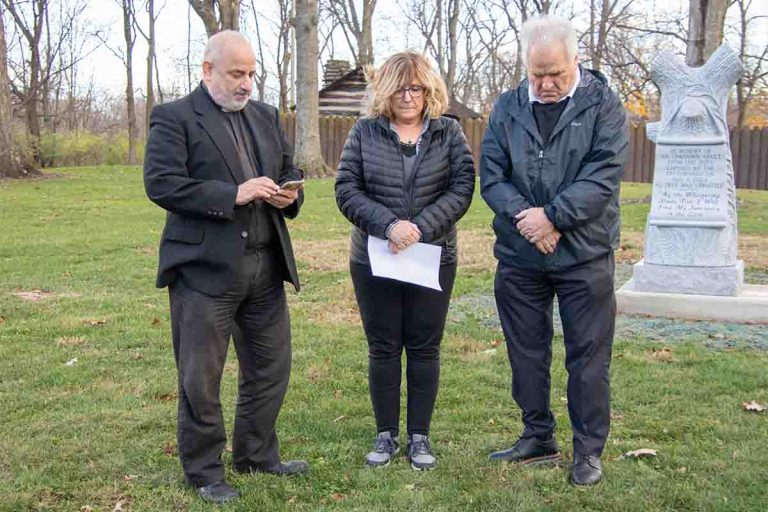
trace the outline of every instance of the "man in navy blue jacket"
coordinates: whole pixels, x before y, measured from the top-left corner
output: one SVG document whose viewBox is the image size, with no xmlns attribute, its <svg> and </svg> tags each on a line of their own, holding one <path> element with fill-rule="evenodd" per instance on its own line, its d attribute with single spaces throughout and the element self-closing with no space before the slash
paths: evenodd
<svg viewBox="0 0 768 512">
<path fill-rule="evenodd" d="M 568 408 L 573 430 L 574 459 L 571 480 L 574 485 L 593 485 L 602 479 L 601 455 L 608 435 L 610 419 L 609 368 L 615 320 L 614 273 L 614 249 L 618 246 L 620 230 L 619 185 L 629 145 L 625 111 L 602 74 L 579 67 L 576 34 L 569 21 L 547 15 L 529 20 L 523 27 L 523 48 L 529 76 L 517 88 L 501 95 L 493 109 L 483 143 L 480 174 L 482 195 L 495 214 L 493 225 L 497 237 L 494 252 L 499 262 L 494 290 L 513 375 L 513 396 L 522 411 L 524 429 L 521 437 L 511 448 L 491 454 L 491 459 L 536 464 L 557 462 L 562 457 L 554 437 L 555 421 L 550 408 L 550 377 L 553 297 L 557 295 L 565 340 L 568 381 Z"/>
</svg>

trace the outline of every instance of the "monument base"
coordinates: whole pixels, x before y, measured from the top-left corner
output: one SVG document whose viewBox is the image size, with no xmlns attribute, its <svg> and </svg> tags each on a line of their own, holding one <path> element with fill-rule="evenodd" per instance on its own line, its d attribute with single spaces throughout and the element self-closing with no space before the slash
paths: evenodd
<svg viewBox="0 0 768 512">
<path fill-rule="evenodd" d="M 737 260 L 736 265 L 724 267 L 698 267 L 652 264 L 641 260 L 633 266 L 632 290 L 640 292 L 726 296 L 734 297 L 739 295 L 743 286 L 744 264 L 742 260 Z"/>
<path fill-rule="evenodd" d="M 743 285 L 741 294 L 735 297 L 727 296 L 695 295 L 688 294 L 641 292 L 636 290 L 632 279 L 616 292 L 618 312 L 630 314 L 639 314 L 696 320 L 708 320 L 739 323 L 753 323 L 768 324 L 768 285 Z"/>
</svg>

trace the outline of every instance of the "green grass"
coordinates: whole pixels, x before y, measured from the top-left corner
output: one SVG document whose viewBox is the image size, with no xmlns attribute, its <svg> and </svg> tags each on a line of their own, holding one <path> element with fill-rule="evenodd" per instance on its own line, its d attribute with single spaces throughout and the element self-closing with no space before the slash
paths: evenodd
<svg viewBox="0 0 768 512">
<path fill-rule="evenodd" d="M 605 456 L 606 482 L 584 492 L 567 485 L 567 468 L 529 469 L 488 463 L 487 454 L 514 441 L 520 429 L 519 411 L 510 398 L 510 374 L 500 332 L 477 315 L 451 315 L 443 347 L 441 387 L 431 435 L 441 462 L 437 470 L 421 475 L 400 460 L 382 472 L 362 468 L 374 431 L 367 389 L 365 340 L 353 314 L 329 322 L 350 307 L 349 278 L 344 270 L 318 271 L 298 253 L 304 288 L 301 294 L 290 294 L 294 336 L 294 362 L 291 386 L 278 424 L 284 458 L 306 457 L 313 466 L 310 475 L 293 479 L 228 474 L 244 498 L 223 510 L 350 510 L 491 511 L 495 510 L 716 511 L 764 510 L 768 497 L 765 443 L 768 438 L 768 415 L 748 414 L 741 409 L 741 401 L 768 403 L 768 354 L 755 350 L 714 350 L 694 337 L 668 346 L 641 336 L 616 339 L 612 369 L 614 421 Z M 213 510 L 184 486 L 175 449 L 175 371 L 170 343 L 166 291 L 153 288 L 157 243 L 165 215 L 144 197 L 139 169 L 125 167 L 62 169 L 56 179 L 0 184 L 0 464 L 0 510 L 112 510 L 120 500 L 128 511 Z M 335 207 L 331 180 L 309 182 L 303 215 L 290 226 L 298 242 L 343 240 L 350 229 Z M 566 413 L 562 339 L 555 339 L 552 400 L 562 447 L 570 453 L 570 430 Z M 767 192 L 741 192 L 740 228 L 743 232 L 766 233 Z M 648 209 L 646 184 L 623 186 L 625 229 L 642 232 Z M 492 293 L 492 273 L 460 268 L 454 299 Z M 231 427 L 237 374 L 235 356 L 231 350 L 222 388 L 225 418 Z M 478 197 L 460 228 L 489 231 L 490 213 Z M 656 459 L 616 460 L 623 452 L 641 448 L 658 449 Z M 23 301 L 12 293 L 33 288 L 58 294 L 37 302 Z M 654 348 L 669 346 L 672 359 L 654 357 Z"/>
</svg>

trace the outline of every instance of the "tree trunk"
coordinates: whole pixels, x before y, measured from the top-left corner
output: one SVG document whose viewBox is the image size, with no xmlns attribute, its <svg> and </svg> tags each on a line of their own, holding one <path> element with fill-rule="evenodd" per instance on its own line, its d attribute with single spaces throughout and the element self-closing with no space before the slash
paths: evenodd
<svg viewBox="0 0 768 512">
<path fill-rule="evenodd" d="M 126 48 L 125 68 L 126 70 L 126 106 L 128 122 L 128 153 L 127 157 L 129 166 L 137 164 L 137 123 L 136 118 L 132 66 L 133 65 L 132 56 L 133 48 L 135 40 L 135 34 L 133 28 L 133 9 L 132 0 L 122 0 L 123 16 L 123 25 Z"/>
<path fill-rule="evenodd" d="M 147 6 L 148 14 L 148 20 L 149 24 L 147 42 L 148 46 L 147 59 L 146 90 L 145 121 L 145 137 L 148 137 L 149 131 L 150 114 L 155 104 L 154 79 L 155 41 L 155 27 L 154 0 L 148 0 Z"/>
<path fill-rule="evenodd" d="M 358 60 L 357 65 L 360 67 L 373 64 L 374 60 L 373 54 L 372 31 L 372 19 L 376 6 L 376 0 L 363 0 L 363 14 L 360 35 L 358 42 Z"/>
<path fill-rule="evenodd" d="M 686 59 L 687 66 L 702 66 L 712 54 L 722 43 L 725 17 L 728 4 L 728 0 L 690 0 L 689 9 L 689 26 Z"/>
<path fill-rule="evenodd" d="M 23 172 L 23 166 L 19 152 L 13 139 L 13 116 L 10 98 L 10 88 L 7 70 L 6 54 L 7 50 L 5 37 L 4 16 L 4 7 L 0 6 L 0 177 L 10 178 L 22 176 Z"/>
<path fill-rule="evenodd" d="M 455 98 L 455 80 L 457 65 L 458 25 L 460 10 L 460 0 L 451 0 L 448 22 L 448 53 L 447 72 L 445 78 L 449 99 L 452 100 Z"/>
<path fill-rule="evenodd" d="M 297 46 L 296 54 L 301 60 L 297 62 L 297 102 L 295 164 L 303 169 L 308 177 L 322 177 L 330 174 L 330 170 L 324 162 L 321 151 L 319 133 L 319 111 L 317 66 L 319 50 L 318 33 L 318 11 L 317 0 L 295 0 L 295 34 Z"/>
<path fill-rule="evenodd" d="M 241 0 L 218 0 L 218 4 L 215 0 L 187 0 L 203 22 L 209 38 L 221 30 L 234 30 L 239 31 L 239 25 Z M 217 18 L 215 5 L 218 5 L 219 17 Z"/>
</svg>

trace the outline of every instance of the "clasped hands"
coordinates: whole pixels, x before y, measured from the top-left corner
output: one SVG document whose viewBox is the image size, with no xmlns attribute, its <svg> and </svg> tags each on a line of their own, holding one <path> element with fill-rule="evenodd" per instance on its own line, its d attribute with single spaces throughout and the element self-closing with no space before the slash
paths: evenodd
<svg viewBox="0 0 768 512">
<path fill-rule="evenodd" d="M 421 238 L 421 233 L 416 224 L 406 220 L 398 220 L 390 230 L 388 236 L 389 240 L 388 244 L 391 251 L 395 254 L 418 242 Z"/>
<path fill-rule="evenodd" d="M 516 215 L 518 231 L 543 254 L 553 254 L 561 236 L 561 234 L 554 226 L 547 217 L 543 208 L 539 207 L 525 209 Z"/>
<path fill-rule="evenodd" d="M 282 209 L 292 204 L 298 198 L 298 191 L 303 187 L 293 190 L 281 189 L 271 178 L 264 176 L 250 179 L 238 186 L 238 190 L 235 203 L 238 205 L 243 205 L 255 200 L 262 200 L 276 208 Z"/>
</svg>

